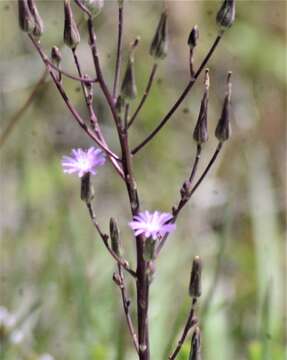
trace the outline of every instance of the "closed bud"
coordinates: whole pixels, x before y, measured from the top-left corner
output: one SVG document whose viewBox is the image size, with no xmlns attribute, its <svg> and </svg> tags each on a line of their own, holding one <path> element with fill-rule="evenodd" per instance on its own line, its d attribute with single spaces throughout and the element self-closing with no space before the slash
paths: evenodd
<svg viewBox="0 0 287 360">
<path fill-rule="evenodd" d="M 155 255 L 156 242 L 157 241 L 150 237 L 145 240 L 144 251 L 144 255 L 143 253 L 144 260 L 149 261 L 153 260 Z"/>
<path fill-rule="evenodd" d="M 198 118 L 197 123 L 194 130 L 193 135 L 194 140 L 199 144 L 205 143 L 208 139 L 208 125 L 207 121 L 208 115 L 208 102 L 209 80 L 209 72 L 210 71 L 206 70 L 205 77 L 205 89 L 203 97 L 201 101 L 200 111 L 199 114 Z"/>
<path fill-rule="evenodd" d="M 80 34 L 76 23 L 74 19 L 70 2 L 70 0 L 64 0 L 64 18 L 65 16 L 64 25 L 64 43 L 69 47 L 72 49 L 76 48 L 80 41 Z"/>
<path fill-rule="evenodd" d="M 192 49 L 196 47 L 197 45 L 197 44 L 199 37 L 199 30 L 197 25 L 195 25 L 192 29 L 188 38 L 188 42 L 187 42 L 189 47 Z"/>
<path fill-rule="evenodd" d="M 189 295 L 192 297 L 200 297 L 201 295 L 201 278 L 202 268 L 202 264 L 201 260 L 199 256 L 195 256 L 193 260 L 191 274 L 190 278 L 189 291 Z"/>
<path fill-rule="evenodd" d="M 18 0 L 18 15 L 19 25 L 22 31 L 29 33 L 32 33 L 34 29 L 35 25 L 34 19 L 32 14 L 30 10 L 28 5 L 27 0 Z"/>
<path fill-rule="evenodd" d="M 93 185 L 92 185 L 90 173 L 89 172 L 85 174 L 84 174 L 82 178 L 81 179 L 81 200 L 82 200 L 87 203 L 90 203 L 92 199 L 93 199 L 95 194 L 94 193 Z"/>
<path fill-rule="evenodd" d="M 59 66 L 60 63 L 62 59 L 62 56 L 60 51 L 58 47 L 57 46 L 53 46 L 51 50 L 51 57 L 52 61 L 55 66 Z"/>
<path fill-rule="evenodd" d="M 28 5 L 31 13 L 34 19 L 34 28 L 32 34 L 37 38 L 41 37 L 41 34 L 42 36 L 44 30 L 44 26 L 43 21 L 39 13 L 34 0 L 28 0 Z"/>
<path fill-rule="evenodd" d="M 81 0 L 82 4 L 87 8 L 93 17 L 97 16 L 101 11 L 104 5 L 104 0 Z"/>
<path fill-rule="evenodd" d="M 135 75 L 134 62 L 134 58 L 131 54 L 129 58 L 125 74 L 122 82 L 121 89 L 121 94 L 124 98 L 133 99 L 137 96 L 137 91 Z"/>
<path fill-rule="evenodd" d="M 113 280 L 117 286 L 118 285 L 121 289 L 123 287 L 123 283 L 122 279 L 118 273 L 113 273 Z"/>
<path fill-rule="evenodd" d="M 113 251 L 119 256 L 121 256 L 121 246 L 119 232 L 118 226 L 114 218 L 111 218 L 110 221 L 110 230 L 111 246 Z"/>
<path fill-rule="evenodd" d="M 235 0 L 224 0 L 224 1 L 221 7 L 218 12 L 216 17 L 216 21 L 219 26 L 223 28 L 227 28 L 231 27 L 235 19 Z"/>
<path fill-rule="evenodd" d="M 189 358 L 189 360 L 201 360 L 201 336 L 199 327 L 196 327 L 193 334 L 191 342 L 191 348 Z"/>
<path fill-rule="evenodd" d="M 215 131 L 215 135 L 217 139 L 221 142 L 228 140 L 231 135 L 230 115 L 231 109 L 231 91 L 232 87 L 231 80 L 231 72 L 229 72 L 227 78 L 227 89 L 223 105 L 221 116 L 219 120 Z"/>
<path fill-rule="evenodd" d="M 167 14 L 165 10 L 161 15 L 155 34 L 150 47 L 150 54 L 156 58 L 161 59 L 165 58 L 167 54 L 168 47 L 167 26 Z"/>
</svg>

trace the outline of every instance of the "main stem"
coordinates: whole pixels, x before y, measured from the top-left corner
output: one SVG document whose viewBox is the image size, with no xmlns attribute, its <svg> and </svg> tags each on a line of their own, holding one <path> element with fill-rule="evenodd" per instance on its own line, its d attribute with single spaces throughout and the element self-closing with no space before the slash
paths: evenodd
<svg viewBox="0 0 287 360">
<path fill-rule="evenodd" d="M 150 360 L 149 337 L 148 311 L 149 299 L 149 280 L 147 274 L 147 264 L 143 257 L 144 249 L 144 238 L 141 236 L 137 236 L 136 239 L 137 267 L 137 281 L 136 285 L 137 291 L 137 307 L 138 329 L 139 353 L 139 360 Z M 123 166 L 128 193 L 131 206 L 132 215 L 134 216 L 139 213 L 140 205 L 138 194 L 135 181 L 133 174 L 131 160 L 131 155 L 128 144 L 128 133 L 126 127 L 121 133 L 120 137 L 122 138 L 123 162 Z"/>
<path fill-rule="evenodd" d="M 132 215 L 134 216 L 138 215 L 140 208 L 140 204 L 135 179 L 133 174 L 131 160 L 132 157 L 128 142 L 128 132 L 117 113 L 112 96 L 105 82 L 100 66 L 96 43 L 96 38 L 91 17 L 88 18 L 88 27 L 91 49 L 94 63 L 99 84 L 110 108 L 118 133 L 122 155 L 122 163 L 125 183 L 126 185 L 129 198 Z M 137 265 L 137 281 L 136 285 L 137 289 L 137 305 L 138 327 L 139 355 L 139 360 L 150 360 L 149 342 L 148 335 L 148 308 L 149 286 L 149 282 L 146 269 L 148 268 L 143 256 L 144 250 L 144 240 L 143 236 L 138 236 L 136 239 Z"/>
</svg>

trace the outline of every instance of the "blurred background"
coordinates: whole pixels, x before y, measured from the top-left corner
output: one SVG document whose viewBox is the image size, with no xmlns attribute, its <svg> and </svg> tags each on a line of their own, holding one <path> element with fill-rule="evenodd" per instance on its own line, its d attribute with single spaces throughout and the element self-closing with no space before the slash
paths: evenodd
<svg viewBox="0 0 287 360">
<path fill-rule="evenodd" d="M 221 110 L 227 71 L 233 70 L 232 138 L 228 141 L 208 177 L 180 216 L 176 231 L 169 239 L 156 264 L 156 272 L 151 291 L 150 312 L 152 360 L 167 359 L 178 339 L 190 307 L 188 286 L 192 257 L 199 254 L 203 261 L 203 292 L 198 309 L 202 334 L 203 360 L 282 360 L 286 354 L 286 73 L 286 1 L 267 1 L 238 1 L 236 23 L 225 35 L 209 64 L 211 80 L 209 114 L 209 141 L 205 146 L 198 174 L 203 171 L 217 144 L 213 134 Z M 83 360 L 135 360 L 121 305 L 119 290 L 112 281 L 114 266 L 91 223 L 84 205 L 79 198 L 79 181 L 77 177 L 63 174 L 60 163 L 62 157 L 76 147 L 88 147 L 92 144 L 75 123 L 48 77 L 38 83 L 45 69 L 27 36 L 18 29 L 17 1 L 1 1 L 0 102 L 1 112 L 0 135 L 1 156 L 0 275 L 0 330 L 2 359 Z M 195 64 L 199 65 L 217 34 L 215 17 L 221 1 L 167 1 L 166 5 L 169 16 L 169 50 L 167 58 L 160 63 L 154 86 L 141 114 L 131 130 L 130 141 L 133 146 L 139 143 L 155 126 L 177 98 L 189 80 L 187 38 L 193 25 L 199 24 L 200 39 L 195 56 Z M 136 155 L 134 163 L 143 209 L 169 211 L 179 198 L 179 188 L 189 174 L 196 148 L 192 136 L 199 109 L 204 80 L 201 76 L 189 96 L 157 138 Z M 132 107 L 137 104 L 144 89 L 154 61 L 147 52 L 164 3 L 160 1 L 128 1 L 125 6 L 123 68 L 127 58 L 129 45 L 138 34 L 141 39 L 135 58 L 138 96 Z M 135 245 L 128 223 L 130 215 L 125 189 L 110 165 L 105 165 L 94 179 L 96 192 L 95 206 L 99 221 L 107 232 L 111 215 L 119 221 L 127 259 L 135 267 Z M 95 21 L 100 57 L 107 83 L 111 86 L 113 77 L 117 32 L 117 2 L 106 0 L 104 9 Z M 70 50 L 63 45 L 63 1 L 38 1 L 39 9 L 45 23 L 42 45 L 48 54 L 53 45 L 59 46 L 63 55 L 62 67 L 76 74 Z M 108 141 L 114 150 L 118 151 L 118 143 L 110 114 L 98 88 L 95 88 L 95 108 Z M 76 19 L 81 23 L 80 59 L 85 72 L 93 76 L 94 72 L 87 42 L 86 28 L 81 13 L 74 7 Z M 64 84 L 72 100 L 83 116 L 87 116 L 79 84 L 65 77 Z M 188 358 L 190 342 L 188 338 L 178 358 L 183 360 Z M 129 282 L 129 291 L 134 311 L 135 288 Z M 4 336 L 8 328 L 10 336 Z"/>
</svg>

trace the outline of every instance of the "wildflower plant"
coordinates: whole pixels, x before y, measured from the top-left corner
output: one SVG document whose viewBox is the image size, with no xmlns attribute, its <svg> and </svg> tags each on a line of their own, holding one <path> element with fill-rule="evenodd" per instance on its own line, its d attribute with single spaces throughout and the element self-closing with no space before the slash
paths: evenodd
<svg viewBox="0 0 287 360">
<path fill-rule="evenodd" d="M 124 0 L 118 0 L 118 31 L 115 67 L 112 85 L 108 83 L 102 69 L 96 34 L 97 18 L 104 9 L 104 0 L 73 0 L 63 0 L 64 19 L 63 32 L 64 44 L 70 49 L 77 73 L 72 74 L 61 67 L 62 55 L 58 47 L 53 46 L 50 56 L 45 52 L 40 39 L 44 29 L 44 24 L 34 0 L 18 0 L 20 28 L 26 33 L 38 53 L 67 108 L 86 136 L 93 141 L 94 145 L 88 149 L 73 148 L 70 156 L 63 156 L 62 167 L 65 173 L 78 175 L 81 182 L 81 199 L 85 202 L 90 218 L 104 245 L 116 263 L 117 269 L 113 275 L 113 279 L 120 291 L 128 329 L 136 352 L 140 360 L 147 360 L 151 359 L 149 336 L 149 292 L 155 270 L 155 264 L 169 235 L 176 230 L 176 221 L 182 210 L 203 181 L 219 154 L 225 141 L 230 137 L 231 71 L 227 76 L 226 92 L 221 113 L 215 132 L 218 144 L 205 169 L 195 182 L 203 147 L 208 140 L 208 120 L 209 72 L 206 68 L 207 64 L 220 42 L 226 30 L 233 24 L 235 17 L 235 0 L 224 0 L 219 9 L 216 19 L 218 30 L 216 38 L 197 69 L 193 63 L 200 38 L 198 25 L 194 25 L 187 40 L 189 51 L 189 66 L 190 77 L 186 86 L 178 98 L 151 132 L 134 149 L 129 146 L 129 130 L 138 117 L 150 92 L 160 63 L 168 54 L 168 10 L 164 9 L 155 28 L 155 33 L 151 41 L 149 52 L 154 61 L 144 92 L 134 112 L 130 112 L 130 104 L 135 98 L 138 92 L 136 84 L 135 59 L 135 50 L 140 40 L 136 39 L 130 48 L 122 82 L 120 85 L 120 72 L 122 67 Z M 171 119 L 204 70 L 204 88 L 197 122 L 193 133 L 196 149 L 190 175 L 179 188 L 179 199 L 169 212 L 164 209 L 142 209 L 132 162 L 136 161 L 136 155 L 149 144 Z M 135 239 L 136 255 L 136 269 L 130 266 L 122 251 L 123 243 L 116 219 L 111 218 L 109 233 L 98 222 L 98 218 L 93 205 L 94 191 L 90 177 L 95 175 L 107 161 L 121 179 L 128 193 L 131 217 L 127 222 L 132 230 Z M 192 300 L 191 307 L 181 336 L 175 349 L 168 358 L 171 360 L 176 359 L 188 334 L 192 331 L 190 354 L 189 359 L 197 360 L 201 358 L 201 334 L 199 321 L 195 314 L 197 302 L 201 294 L 201 283 L 202 261 L 197 255 L 193 260 L 189 288 L 189 294 Z M 100 89 L 110 110 L 120 146 L 120 154 L 116 154 L 107 143 L 98 119 L 98 113 L 93 103 L 93 90 L 96 87 Z M 76 47 L 81 43 L 81 34 L 74 16 L 75 9 L 82 13 L 88 34 L 88 44 L 95 71 L 94 75 L 84 75 Z M 83 99 L 88 111 L 88 120 L 82 117 L 67 94 L 64 80 L 67 77 L 81 84 Z M 129 300 L 126 272 L 136 284 L 136 299 Z M 131 307 L 135 308 L 136 320 L 132 315 Z"/>
</svg>

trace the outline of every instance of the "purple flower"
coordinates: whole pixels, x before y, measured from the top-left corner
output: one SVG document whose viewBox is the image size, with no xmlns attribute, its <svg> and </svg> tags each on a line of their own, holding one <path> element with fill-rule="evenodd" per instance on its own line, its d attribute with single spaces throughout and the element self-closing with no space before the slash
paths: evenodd
<svg viewBox="0 0 287 360">
<path fill-rule="evenodd" d="M 91 173 L 91 174 L 95 175 L 98 167 L 102 166 L 105 162 L 105 155 L 102 150 L 92 147 L 87 150 L 84 150 L 80 148 L 72 150 L 72 156 L 63 156 L 62 165 L 64 173 L 72 174 L 73 173 L 78 173 L 78 176 L 81 177 L 87 173 Z"/>
<path fill-rule="evenodd" d="M 175 230 L 176 226 L 175 224 L 167 223 L 174 217 L 168 213 L 160 213 L 158 210 L 153 213 L 148 212 L 150 211 L 140 212 L 138 216 L 134 216 L 133 220 L 129 224 L 133 231 L 135 236 L 142 234 L 147 238 L 151 237 L 155 240 L 160 237 L 162 237 L 167 234 Z"/>
</svg>

